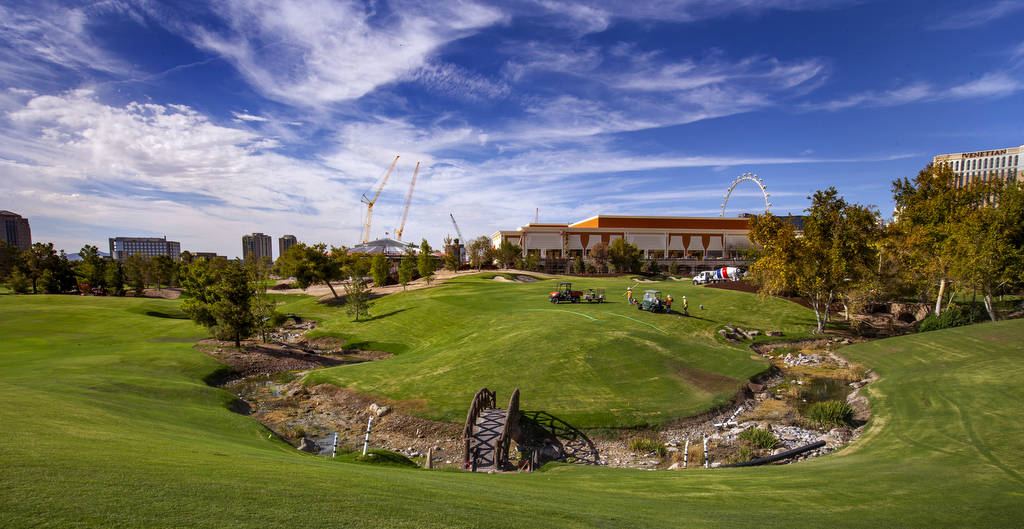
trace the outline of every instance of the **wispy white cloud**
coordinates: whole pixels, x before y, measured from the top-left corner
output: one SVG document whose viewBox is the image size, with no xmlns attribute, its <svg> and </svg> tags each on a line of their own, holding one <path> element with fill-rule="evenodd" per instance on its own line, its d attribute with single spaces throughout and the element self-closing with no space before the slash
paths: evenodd
<svg viewBox="0 0 1024 529">
<path fill-rule="evenodd" d="M 410 75 L 411 79 L 421 83 L 431 90 L 451 97 L 475 100 L 486 99 L 499 99 L 509 96 L 510 88 L 507 83 L 499 80 L 492 80 L 482 75 L 470 72 L 465 69 L 453 64 L 440 64 L 430 63 L 421 67 Z"/>
<path fill-rule="evenodd" d="M 1004 72 L 989 72 L 976 80 L 939 90 L 930 83 L 918 83 L 885 92 L 868 91 L 821 103 L 806 103 L 799 106 L 805 110 L 819 110 L 834 111 L 857 107 L 890 107 L 913 103 L 980 98 L 995 98 L 1009 96 L 1024 89 L 1024 83 Z"/>
<path fill-rule="evenodd" d="M 738 14 L 757 14 L 772 10 L 789 11 L 803 11 L 841 8 L 860 3 L 861 0 L 667 0 L 656 2 L 638 2 L 630 0 L 527 0 L 508 4 L 508 9 L 523 16 L 538 16 L 538 8 L 546 13 L 544 22 L 554 26 L 566 28 L 574 35 L 602 32 L 618 20 L 693 22 Z"/>
<path fill-rule="evenodd" d="M 949 96 L 959 98 L 994 97 L 1002 97 L 1010 95 L 1019 91 L 1024 87 L 1024 83 L 1001 72 L 988 73 L 977 80 L 954 87 L 949 90 Z"/>
<path fill-rule="evenodd" d="M 121 9 L 118 4 L 101 3 L 80 7 L 71 7 L 61 4 L 46 2 L 32 2 L 18 5 L 0 4 L 0 82 L 8 86 L 41 86 L 54 83 L 62 76 L 72 74 L 80 77 L 91 73 L 124 74 L 132 71 L 132 67 L 100 46 L 91 32 L 92 18 L 109 11 Z"/>
<path fill-rule="evenodd" d="M 236 119 L 240 121 L 255 122 L 265 122 L 269 121 L 268 119 L 263 117 L 247 113 L 248 112 L 232 112 Z"/>
<path fill-rule="evenodd" d="M 299 106 L 315 106 L 357 99 L 380 87 L 407 77 L 425 66 L 441 46 L 501 21 L 504 16 L 497 9 L 467 1 L 435 3 L 427 10 L 399 2 L 390 6 L 390 13 L 380 16 L 362 3 L 324 0 L 302 1 L 247 2 L 240 0 L 230 0 L 222 4 L 220 11 L 228 27 L 221 31 L 194 26 L 190 35 L 196 44 L 225 58 L 258 90 L 269 98 Z"/>
<path fill-rule="evenodd" d="M 950 13 L 942 14 L 942 20 L 932 25 L 930 29 L 943 30 L 957 30 L 961 29 L 979 27 L 995 21 L 1004 20 L 1006 16 L 1013 14 L 1024 9 L 1024 4 L 1018 0 L 1000 0 L 987 3 L 987 5 L 973 2 L 968 3 L 969 7 L 965 9 Z"/>
</svg>

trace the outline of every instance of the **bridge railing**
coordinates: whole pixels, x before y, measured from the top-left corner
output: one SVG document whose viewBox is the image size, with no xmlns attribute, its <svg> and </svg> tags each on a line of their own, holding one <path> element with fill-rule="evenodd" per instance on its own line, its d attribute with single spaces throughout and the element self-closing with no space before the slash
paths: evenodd
<svg viewBox="0 0 1024 529">
<path fill-rule="evenodd" d="M 468 412 L 463 434 L 464 442 L 464 462 L 468 464 L 471 460 L 470 449 L 474 426 L 482 410 L 496 407 L 496 396 L 495 392 L 490 390 L 485 387 L 480 389 L 474 397 Z"/>
<path fill-rule="evenodd" d="M 495 458 L 496 468 L 501 469 L 507 467 L 511 436 L 512 422 L 518 420 L 519 408 L 519 390 L 517 387 L 511 394 L 501 435 L 495 441 Z"/>
</svg>

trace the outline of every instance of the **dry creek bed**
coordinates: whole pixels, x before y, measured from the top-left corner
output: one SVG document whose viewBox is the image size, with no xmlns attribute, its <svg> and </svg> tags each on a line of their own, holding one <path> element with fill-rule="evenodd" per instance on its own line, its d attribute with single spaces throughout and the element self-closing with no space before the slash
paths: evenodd
<svg viewBox="0 0 1024 529">
<path fill-rule="evenodd" d="M 771 360 L 772 368 L 767 376 L 746 386 L 727 407 L 654 430 L 603 431 L 591 439 L 600 456 L 600 464 L 617 468 L 681 469 L 686 443 L 689 439 L 688 469 L 703 467 L 703 437 L 708 437 L 709 459 L 713 467 L 735 459 L 749 445 L 737 437 L 750 426 L 770 429 L 781 442 L 773 451 L 753 449 L 753 457 L 762 457 L 824 439 L 826 446 L 785 462 L 790 462 L 826 454 L 858 438 L 871 413 L 858 389 L 872 380 L 872 375 L 850 364 L 834 351 L 850 340 L 833 338 L 755 347 L 751 350 Z M 415 459 L 424 457 L 430 448 L 434 466 L 460 465 L 462 425 L 428 420 L 399 411 L 416 403 L 392 402 L 328 384 L 307 386 L 301 382 L 304 375 L 313 369 L 389 358 L 388 352 L 345 349 L 343 340 L 326 337 L 307 339 L 305 334 L 314 327 L 313 321 L 290 322 L 270 336 L 270 343 L 245 342 L 241 350 L 217 340 L 205 340 L 196 347 L 228 365 L 233 371 L 212 382 L 236 394 L 246 405 L 243 410 L 296 448 L 337 431 L 340 450 L 361 448 L 368 418 L 374 416 L 370 447 L 396 451 Z M 855 410 L 855 427 L 817 428 L 799 415 L 807 389 L 824 380 L 831 391 L 844 386 L 849 393 L 845 399 Z M 666 453 L 636 453 L 630 447 L 630 440 L 640 437 L 664 443 Z"/>
</svg>

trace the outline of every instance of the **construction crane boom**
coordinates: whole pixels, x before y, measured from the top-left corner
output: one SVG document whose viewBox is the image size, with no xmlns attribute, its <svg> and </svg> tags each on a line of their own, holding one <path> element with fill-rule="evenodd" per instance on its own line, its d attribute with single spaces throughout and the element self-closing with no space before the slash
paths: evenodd
<svg viewBox="0 0 1024 529">
<path fill-rule="evenodd" d="M 368 199 L 364 193 L 360 202 L 367 203 L 367 213 L 364 231 L 362 239 L 362 243 L 368 242 L 371 227 L 372 213 L 373 206 L 380 195 L 384 186 L 386 183 L 399 158 L 398 154 L 386 172 L 381 183 L 372 199 Z"/>
<path fill-rule="evenodd" d="M 450 213 L 450 217 L 455 228 L 457 234 L 459 238 L 459 247 L 455 250 L 460 252 L 459 255 L 459 260 L 461 265 L 462 259 L 460 248 L 465 246 L 466 242 L 462 235 L 460 230 L 458 226 L 452 213 Z"/>
<path fill-rule="evenodd" d="M 417 162 L 410 185 L 401 221 L 399 228 L 396 230 L 397 240 L 401 241 L 410 205 L 413 192 L 417 177 L 420 162 Z"/>
</svg>

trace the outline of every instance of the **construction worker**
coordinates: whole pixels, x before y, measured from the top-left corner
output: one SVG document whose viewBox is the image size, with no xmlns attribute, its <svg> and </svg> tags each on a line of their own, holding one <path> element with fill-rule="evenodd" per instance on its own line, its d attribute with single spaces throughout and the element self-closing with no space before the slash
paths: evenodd
<svg viewBox="0 0 1024 529">
<path fill-rule="evenodd" d="M 667 294 L 666 297 L 665 304 L 665 308 L 667 313 L 671 313 L 671 305 L 673 300 L 671 294 Z"/>
<path fill-rule="evenodd" d="M 634 302 L 632 295 L 632 291 L 631 287 L 627 287 L 626 295 L 628 304 L 632 305 Z"/>
<path fill-rule="evenodd" d="M 688 304 L 686 296 L 683 296 L 682 301 L 682 309 L 683 315 L 688 316 Z"/>
</svg>

